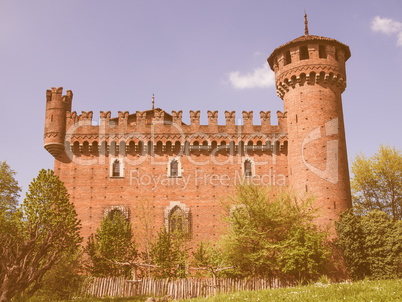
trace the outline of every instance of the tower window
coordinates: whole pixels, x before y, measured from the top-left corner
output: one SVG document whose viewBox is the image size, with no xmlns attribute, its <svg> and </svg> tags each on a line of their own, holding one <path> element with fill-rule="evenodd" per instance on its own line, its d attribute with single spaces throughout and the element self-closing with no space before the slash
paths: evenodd
<svg viewBox="0 0 402 302">
<path fill-rule="evenodd" d="M 338 50 L 336 47 L 335 52 L 335 60 L 338 61 L 339 59 L 338 54 Z"/>
<path fill-rule="evenodd" d="M 319 45 L 319 58 L 327 58 L 327 56 L 326 49 L 324 45 Z"/>
<path fill-rule="evenodd" d="M 286 52 L 285 55 L 285 65 L 287 65 L 291 63 L 291 57 L 290 50 Z"/>
<path fill-rule="evenodd" d="M 309 59 L 309 55 L 307 46 L 301 46 L 300 49 L 300 60 L 302 60 Z"/>
</svg>

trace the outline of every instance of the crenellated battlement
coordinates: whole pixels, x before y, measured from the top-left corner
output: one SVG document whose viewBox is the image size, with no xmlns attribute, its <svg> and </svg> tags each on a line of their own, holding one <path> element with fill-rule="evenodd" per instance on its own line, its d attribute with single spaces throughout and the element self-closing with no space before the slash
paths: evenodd
<svg viewBox="0 0 402 302">
<path fill-rule="evenodd" d="M 49 102 L 56 102 L 60 103 L 64 106 L 66 111 L 71 111 L 71 106 L 72 102 L 73 94 L 71 90 L 66 90 L 66 95 L 62 96 L 63 91 L 63 87 L 55 88 L 57 87 L 52 87 L 51 90 L 47 90 L 46 93 L 46 101 Z"/>
<path fill-rule="evenodd" d="M 152 125 L 159 133 L 159 130 L 163 131 L 168 129 L 162 127 L 175 127 L 180 126 L 186 131 L 191 131 L 202 130 L 208 132 L 215 132 L 219 129 L 220 132 L 233 132 L 240 129 L 244 132 L 254 132 L 257 130 L 266 132 L 279 130 L 286 133 L 286 122 L 287 114 L 280 111 L 277 112 L 278 121 L 278 125 L 271 125 L 271 111 L 260 111 L 260 116 L 261 124 L 253 124 L 253 111 L 242 111 L 242 119 L 238 119 L 236 124 L 236 111 L 225 111 L 225 125 L 218 125 L 218 111 L 207 111 L 208 121 L 207 125 L 200 125 L 200 111 L 190 111 L 190 125 L 185 124 L 182 120 L 183 113 L 182 110 L 178 111 L 172 111 L 170 114 L 158 108 L 158 109 L 143 111 L 137 111 L 133 113 L 118 111 L 118 116 L 113 118 L 110 111 L 100 111 L 100 125 L 112 126 L 116 128 L 120 126 L 128 127 L 134 130 L 137 128 L 146 129 L 150 129 Z M 79 116 L 75 111 L 71 112 L 66 112 L 67 127 L 78 124 L 79 126 L 92 125 L 93 111 L 83 111 Z"/>
<path fill-rule="evenodd" d="M 84 111 L 79 115 L 75 112 L 66 112 L 67 129 L 65 140 L 68 145 L 67 149 L 73 152 L 83 152 L 87 150 L 97 152 L 99 146 L 104 145 L 105 150 L 113 149 L 116 154 L 120 152 L 144 153 L 174 149 L 175 144 L 179 144 L 182 152 L 188 151 L 194 152 L 198 151 L 243 152 L 243 150 L 280 153 L 287 151 L 287 112 L 277 111 L 278 125 L 271 125 L 271 111 L 260 111 L 261 124 L 253 124 L 253 111 L 243 111 L 241 120 L 236 125 L 236 111 L 225 111 L 226 125 L 218 125 L 218 111 L 207 111 L 208 125 L 200 125 L 200 111 L 190 111 L 190 126 L 182 122 L 183 111 L 172 111 L 170 114 L 158 108 L 153 110 L 137 111 L 131 114 L 127 111 L 119 111 L 117 117 L 111 117 L 111 111 L 101 111 L 99 125 L 92 125 L 93 113 Z"/>
</svg>

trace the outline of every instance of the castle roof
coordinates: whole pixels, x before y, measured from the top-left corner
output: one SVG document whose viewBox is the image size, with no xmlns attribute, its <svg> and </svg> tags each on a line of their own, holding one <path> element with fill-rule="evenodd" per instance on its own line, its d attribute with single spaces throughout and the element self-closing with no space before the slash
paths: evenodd
<svg viewBox="0 0 402 302">
<path fill-rule="evenodd" d="M 271 69 L 273 69 L 273 65 L 274 57 L 284 49 L 282 48 L 294 46 L 308 42 L 312 41 L 313 42 L 325 42 L 329 44 L 334 44 L 344 49 L 345 53 L 345 61 L 350 58 L 351 54 L 350 50 L 348 46 L 334 39 L 321 36 L 311 35 L 307 34 L 299 37 L 280 46 L 275 49 L 269 57 L 268 60 L 269 66 L 270 64 Z"/>
</svg>

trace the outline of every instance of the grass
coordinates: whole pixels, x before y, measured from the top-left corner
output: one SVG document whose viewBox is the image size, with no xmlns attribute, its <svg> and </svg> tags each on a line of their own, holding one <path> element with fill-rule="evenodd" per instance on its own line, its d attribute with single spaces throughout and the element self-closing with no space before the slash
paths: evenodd
<svg viewBox="0 0 402 302">
<path fill-rule="evenodd" d="M 181 301 L 201 302 L 246 301 L 325 301 L 382 301 L 386 302 L 391 301 L 402 301 L 402 279 L 396 280 L 362 281 L 351 283 L 344 282 L 344 283 L 329 284 L 317 283 L 307 286 L 302 286 L 290 288 L 255 291 L 246 291 L 206 298 L 201 298 L 182 300 Z"/>
<path fill-rule="evenodd" d="M 402 278 L 395 280 L 364 281 L 354 282 L 347 282 L 330 284 L 325 282 L 320 282 L 306 286 L 301 286 L 289 288 L 255 291 L 245 291 L 205 298 L 199 298 L 183 300 L 179 301 L 198 302 L 257 301 L 310 301 L 382 301 L 386 302 L 391 301 L 402 301 Z M 147 297 L 134 297 L 130 298 L 90 298 L 69 300 L 69 302 L 90 302 L 94 301 L 103 302 L 138 302 L 145 301 Z M 31 302 L 48 301 L 50 300 L 36 299 Z"/>
</svg>

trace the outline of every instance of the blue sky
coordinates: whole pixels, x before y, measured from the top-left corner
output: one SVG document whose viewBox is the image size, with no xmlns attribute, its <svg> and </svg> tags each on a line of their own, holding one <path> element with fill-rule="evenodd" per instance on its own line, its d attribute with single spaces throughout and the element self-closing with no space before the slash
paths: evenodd
<svg viewBox="0 0 402 302">
<path fill-rule="evenodd" d="M 239 119 L 243 110 L 254 111 L 254 122 L 259 124 L 259 110 L 283 111 L 283 103 L 278 97 L 266 59 L 276 47 L 304 34 L 304 8 L 308 13 L 310 34 L 334 38 L 350 46 L 352 55 L 347 64 L 347 87 L 343 95 L 343 102 L 349 162 L 361 152 L 371 156 L 381 143 L 402 148 L 402 96 L 402 2 L 398 0 L 368 1 L 334 1 L 312 0 L 283 2 L 262 0 L 248 1 L 227 0 L 203 1 L 191 0 L 147 1 L 44 0 L 28 1 L 0 0 L 0 73 L 1 137 L 0 160 L 5 160 L 18 173 L 16 177 L 24 191 L 41 168 L 53 168 L 53 159 L 43 147 L 43 136 L 46 90 L 54 86 L 74 91 L 73 109 L 79 113 L 92 110 L 96 121 L 99 117 L 99 111 L 111 110 L 114 117 L 119 110 L 132 112 L 150 109 L 152 94 L 155 93 L 155 106 L 167 111 L 183 109 L 183 121 L 189 122 L 189 110 L 201 110 L 201 123 L 207 124 L 207 110 L 219 110 L 219 123 L 224 125 L 224 110 L 236 110 Z"/>
</svg>

